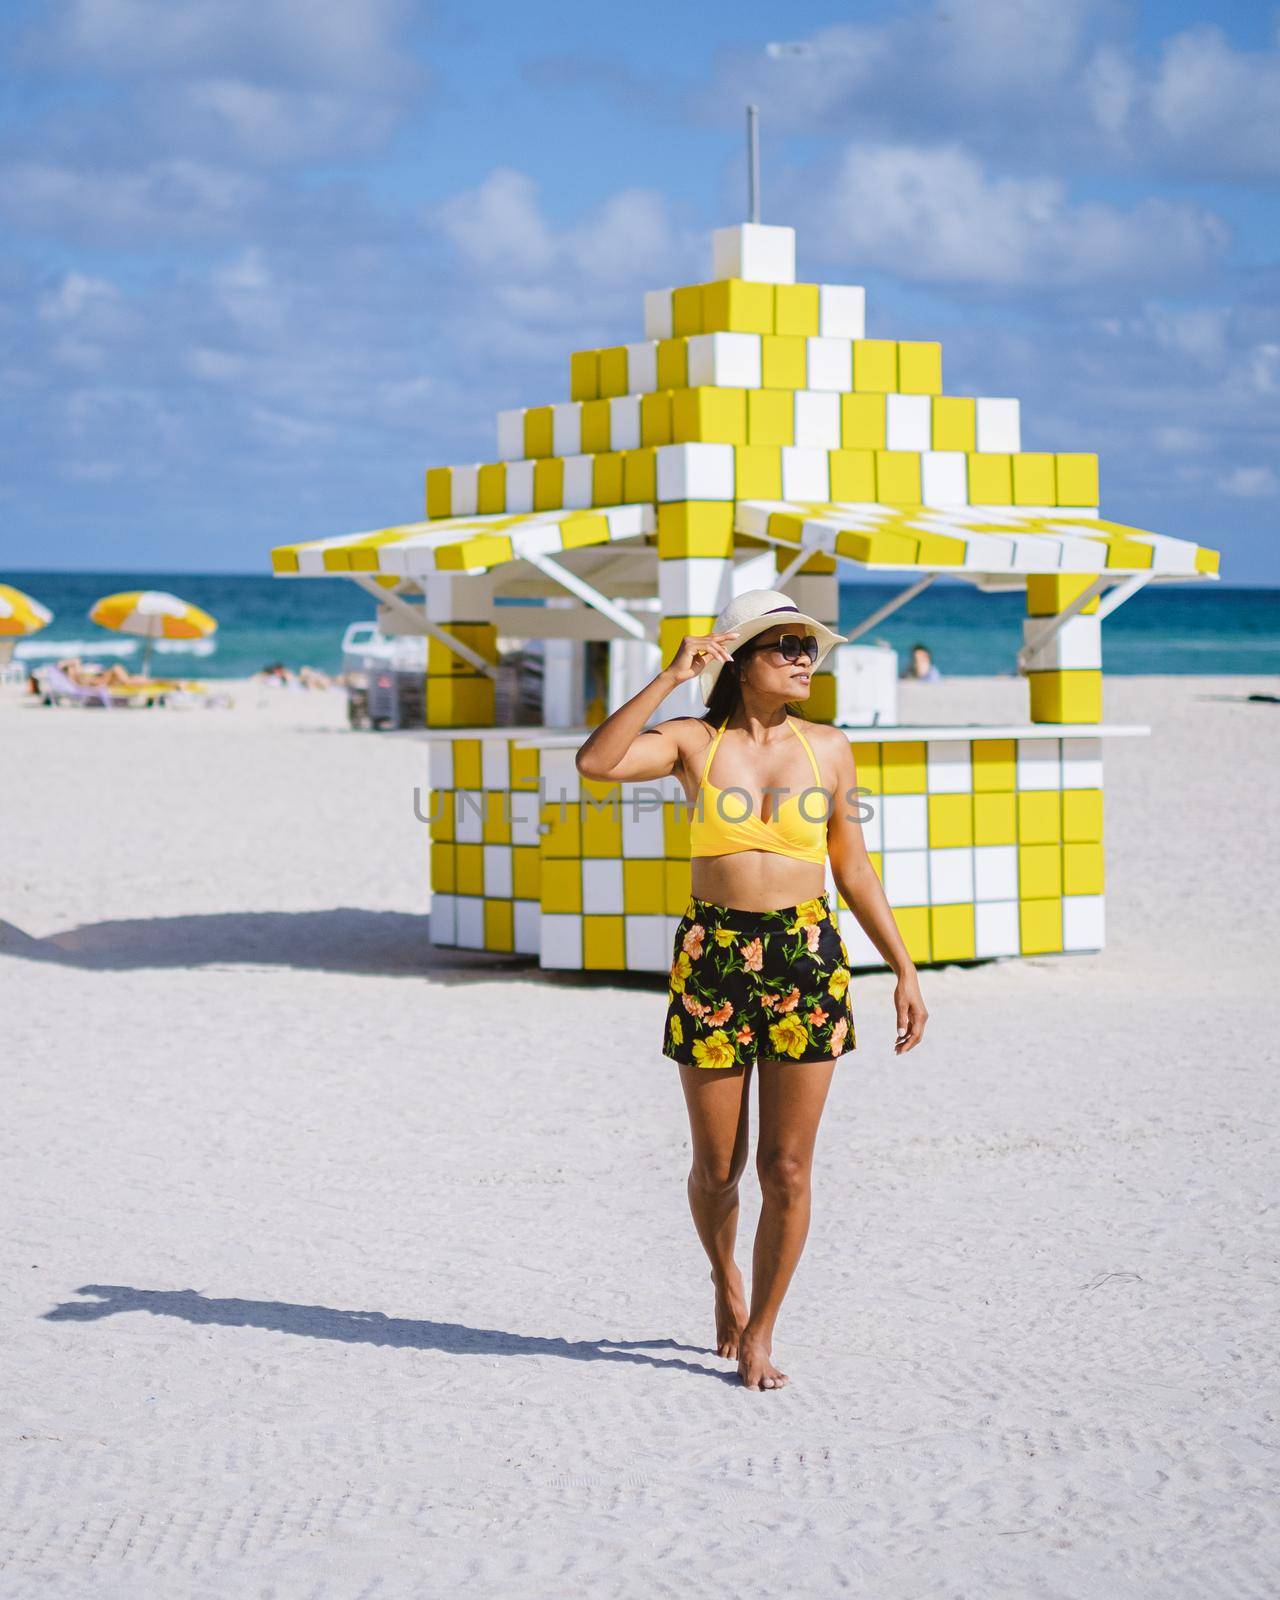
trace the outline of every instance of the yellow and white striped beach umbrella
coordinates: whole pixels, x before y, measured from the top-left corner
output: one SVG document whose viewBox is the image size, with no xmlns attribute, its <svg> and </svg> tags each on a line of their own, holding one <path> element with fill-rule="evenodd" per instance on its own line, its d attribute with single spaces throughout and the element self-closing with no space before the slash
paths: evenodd
<svg viewBox="0 0 1280 1600">
<path fill-rule="evenodd" d="M 32 634 L 47 626 L 53 619 L 53 614 L 36 600 L 10 585 L 0 584 L 0 665 L 6 662 L 12 657 L 13 643 L 16 638 Z"/>
<path fill-rule="evenodd" d="M 143 669 L 145 675 L 148 668 L 152 642 L 157 638 L 186 639 L 205 637 L 216 631 L 218 624 L 210 614 L 168 592 L 147 590 L 120 592 L 103 597 L 94 604 L 89 613 L 90 620 L 114 631 L 140 636 L 147 641 Z"/>
</svg>

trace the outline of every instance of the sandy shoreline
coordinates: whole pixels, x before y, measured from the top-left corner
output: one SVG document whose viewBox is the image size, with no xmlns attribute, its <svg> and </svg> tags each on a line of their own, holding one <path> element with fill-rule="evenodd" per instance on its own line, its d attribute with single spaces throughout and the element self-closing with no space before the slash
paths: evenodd
<svg viewBox="0 0 1280 1600">
<path fill-rule="evenodd" d="M 426 947 L 425 833 L 412 804 L 426 771 L 421 735 L 348 732 L 342 694 L 238 690 L 234 710 L 121 714 L 2 707 L 4 881 L 0 949 L 7 1096 L 0 1570 L 7 1596 L 486 1596 L 917 1595 L 1232 1597 L 1273 1594 L 1280 1558 L 1275 1363 L 1280 903 L 1269 814 L 1280 708 L 1242 700 L 1275 679 L 1107 679 L 1106 718 L 1153 728 L 1107 748 L 1108 949 L 1100 954 L 925 971 L 930 1037 L 915 1055 L 895 1061 L 888 973 L 857 979 L 860 1049 L 838 1071 L 819 1139 L 812 1234 L 777 1330 L 790 1387 L 749 1396 L 714 1354 L 707 1269 L 686 1211 L 687 1130 L 678 1085 L 657 1051 L 662 979 L 582 980 Z M 995 720 L 1026 708 L 1016 679 L 903 686 L 903 720 Z M 738 1256 L 746 1263 L 759 1198 L 747 1179 Z M 567 1025 L 568 999 L 599 1028 L 593 1041 Z"/>
</svg>

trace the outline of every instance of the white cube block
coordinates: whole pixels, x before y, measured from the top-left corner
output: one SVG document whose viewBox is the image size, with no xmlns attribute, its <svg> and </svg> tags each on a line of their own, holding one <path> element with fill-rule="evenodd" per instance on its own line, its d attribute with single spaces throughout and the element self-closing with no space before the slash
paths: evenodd
<svg viewBox="0 0 1280 1600">
<path fill-rule="evenodd" d="M 977 846 L 974 850 L 975 899 L 979 901 L 1016 900 L 1018 892 L 1018 871 L 1017 848 L 1014 844 L 994 846 Z"/>
<path fill-rule="evenodd" d="M 583 914 L 621 914 L 623 910 L 623 865 L 621 859 L 611 858 L 589 859 L 582 861 Z"/>
<path fill-rule="evenodd" d="M 452 790 L 454 769 L 454 740 L 434 739 L 429 742 L 428 771 L 428 782 L 433 789 Z"/>
<path fill-rule="evenodd" d="M 713 274 L 715 279 L 737 278 L 748 282 L 795 283 L 795 230 L 788 227 L 746 223 L 715 230 L 713 234 Z"/>
<path fill-rule="evenodd" d="M 807 342 L 807 389 L 830 392 L 847 392 L 853 389 L 852 340 L 828 337 L 808 337 Z"/>
<path fill-rule="evenodd" d="M 819 393 L 801 390 L 794 394 L 794 441 L 796 446 L 826 450 L 841 448 L 841 403 L 838 393 Z"/>
<path fill-rule="evenodd" d="M 508 462 L 505 475 L 506 509 L 509 513 L 529 512 L 533 510 L 534 494 L 534 476 L 536 463 L 532 460 L 518 460 Z"/>
<path fill-rule="evenodd" d="M 687 374 L 689 387 L 712 386 L 743 388 L 761 388 L 762 354 L 761 336 L 755 334 L 735 333 L 712 333 L 689 337 L 687 345 Z"/>
<path fill-rule="evenodd" d="M 482 850 L 483 878 L 484 892 L 487 897 L 506 898 L 512 896 L 512 861 L 511 846 L 504 844 L 485 844 Z"/>
<path fill-rule="evenodd" d="M 537 955 L 541 945 L 541 910 L 537 900 L 517 900 L 513 901 L 513 942 L 515 953 Z"/>
<path fill-rule="evenodd" d="M 540 797 L 537 790 L 511 790 L 510 801 L 512 840 L 513 845 L 539 845 L 541 836 Z"/>
<path fill-rule="evenodd" d="M 640 448 L 641 432 L 640 399 L 635 395 L 613 397 L 609 400 L 610 414 L 610 443 L 612 451 L 622 451 Z"/>
<path fill-rule="evenodd" d="M 1062 739 L 1062 777 L 1064 789 L 1101 789 L 1103 785 L 1102 742 L 1100 738 L 1089 736 L 1077 737 L 1066 737 Z"/>
<path fill-rule="evenodd" d="M 567 402 L 553 405 L 552 410 L 553 441 L 552 452 L 555 456 L 571 456 L 581 453 L 581 402 Z"/>
<path fill-rule="evenodd" d="M 969 793 L 973 787 L 971 754 L 973 745 L 967 740 L 936 740 L 926 744 L 927 784 L 929 793 Z"/>
<path fill-rule="evenodd" d="M 782 488 L 784 500 L 820 503 L 827 503 L 830 499 L 829 476 L 829 457 L 826 450 L 792 447 L 783 447 L 781 452 L 782 460 Z"/>
<path fill-rule="evenodd" d="M 1020 451 L 1020 404 L 1017 398 L 978 398 L 976 404 L 976 448 L 980 452 L 1016 453 Z"/>
<path fill-rule="evenodd" d="M 661 612 L 666 615 L 715 616 L 727 605 L 734 592 L 734 569 L 730 563 L 720 558 L 674 558 L 658 561 L 658 595 Z"/>
<path fill-rule="evenodd" d="M 581 777 L 577 770 L 574 750 L 561 748 L 544 748 L 540 754 L 540 772 L 545 800 L 559 804 L 562 798 L 567 802 L 577 802 L 582 796 Z"/>
<path fill-rule="evenodd" d="M 1019 739 L 1016 743 L 1017 752 L 1016 781 L 1018 790 L 1048 790 L 1061 788 L 1060 739 L 1051 737 L 1040 739 Z"/>
<path fill-rule="evenodd" d="M 522 459 L 525 455 L 524 432 L 524 409 L 507 409 L 499 412 L 497 421 L 498 433 L 498 455 L 500 460 L 511 461 Z"/>
<path fill-rule="evenodd" d="M 930 904 L 966 904 L 974 901 L 974 860 L 972 847 L 946 847 L 929 849 Z"/>
<path fill-rule="evenodd" d="M 855 795 L 852 808 L 861 828 L 865 847 L 868 852 L 880 852 L 883 848 L 883 806 L 881 796 L 863 794 Z"/>
<path fill-rule="evenodd" d="M 657 372 L 657 344 L 653 340 L 627 345 L 628 373 L 628 391 L 633 394 L 654 393 L 658 389 Z"/>
<path fill-rule="evenodd" d="M 564 507 L 571 509 L 589 509 L 593 503 L 594 481 L 594 457 L 585 455 L 575 455 L 564 458 L 562 499 Z"/>
<path fill-rule="evenodd" d="M 433 892 L 429 909 L 429 935 L 432 943 L 441 946 L 453 946 L 456 942 L 456 899 L 455 895 Z"/>
<path fill-rule="evenodd" d="M 505 738 L 499 739 L 481 739 L 481 781 L 485 789 L 506 790 L 510 785 L 510 740 Z"/>
<path fill-rule="evenodd" d="M 927 818 L 927 797 L 923 794 L 885 795 L 877 798 L 883 821 L 883 848 L 885 852 L 900 850 L 925 849 L 928 841 Z"/>
<path fill-rule="evenodd" d="M 468 789 L 456 789 L 454 793 L 454 837 L 458 843 L 481 843 L 483 839 L 483 828 L 485 801 L 482 790 Z"/>
<path fill-rule="evenodd" d="M 886 896 L 892 906 L 920 906 L 929 904 L 928 851 L 923 849 L 903 851 L 886 850 L 882 859 L 884 887 Z"/>
<path fill-rule="evenodd" d="M 819 331 L 822 336 L 858 340 L 865 337 L 865 288 L 860 286 L 836 285 L 822 285 L 819 290 L 820 298 Z"/>
<path fill-rule="evenodd" d="M 456 943 L 459 948 L 484 949 L 484 900 L 478 896 L 456 896 Z"/>
<path fill-rule="evenodd" d="M 968 503 L 967 458 L 965 452 L 924 450 L 922 454 L 922 502 L 926 506 L 964 505 Z"/>
<path fill-rule="evenodd" d="M 626 860 L 664 858 L 665 842 L 661 792 L 655 782 L 623 785 L 620 799 L 623 856 Z"/>
<path fill-rule="evenodd" d="M 646 337 L 652 340 L 660 340 L 672 337 L 673 327 L 673 291 L 668 289 L 646 291 L 644 298 L 644 326 Z"/>
<path fill-rule="evenodd" d="M 931 418 L 932 412 L 931 395 L 892 394 L 886 395 L 886 447 L 890 450 L 925 452 L 931 448 Z"/>
<path fill-rule="evenodd" d="M 1065 950 L 1101 950 L 1105 944 L 1104 896 L 1068 896 L 1063 897 L 1063 945 Z"/>
<path fill-rule="evenodd" d="M 1057 628 L 1053 617 L 1026 617 L 1022 624 L 1023 644 L 1031 649 L 1026 662 L 1026 671 L 1101 669 L 1101 621 L 1097 616 L 1076 615 Z"/>
<path fill-rule="evenodd" d="M 658 447 L 656 451 L 657 498 L 661 502 L 692 500 L 732 501 L 735 497 L 735 451 L 731 444 L 693 443 Z"/>
<path fill-rule="evenodd" d="M 545 968 L 582 969 L 582 917 L 572 913 L 543 913 L 540 919 L 540 965 Z"/>
<path fill-rule="evenodd" d="M 989 957 L 1020 954 L 1019 904 L 1015 901 L 980 903 L 975 908 L 975 954 L 979 957 Z"/>
<path fill-rule="evenodd" d="M 479 465 L 467 465 L 453 468 L 451 472 L 451 515 L 455 517 L 475 515 L 477 510 Z"/>
<path fill-rule="evenodd" d="M 627 914 L 624 919 L 625 959 L 629 971 L 667 972 L 672 964 L 674 932 L 679 919 L 653 914 Z"/>
</svg>

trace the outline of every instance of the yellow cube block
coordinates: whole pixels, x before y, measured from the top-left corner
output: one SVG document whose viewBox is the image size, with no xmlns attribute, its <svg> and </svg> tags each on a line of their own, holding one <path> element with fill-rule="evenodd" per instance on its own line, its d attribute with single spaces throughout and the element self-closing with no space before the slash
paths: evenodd
<svg viewBox="0 0 1280 1600">
<path fill-rule="evenodd" d="M 477 843 L 461 843 L 455 845 L 455 893 L 478 896 L 483 894 L 483 846 Z"/>
<path fill-rule="evenodd" d="M 508 790 L 487 789 L 483 790 L 481 826 L 483 843 L 510 845 L 512 826 Z"/>
<path fill-rule="evenodd" d="M 438 841 L 431 844 L 430 851 L 430 886 L 433 893 L 448 894 L 456 893 L 456 852 L 453 842 Z"/>
<path fill-rule="evenodd" d="M 511 900 L 486 898 L 483 909 L 484 921 L 484 949 L 492 951 L 514 951 L 514 925 L 513 904 Z"/>
<path fill-rule="evenodd" d="M 1103 802 L 1102 791 L 1097 789 L 1063 790 L 1063 839 L 1071 843 L 1097 843 L 1103 839 Z"/>
<path fill-rule="evenodd" d="M 672 338 L 658 342 L 657 359 L 657 382 L 660 389 L 674 390 L 688 387 L 687 364 L 687 344 L 684 338 Z"/>
<path fill-rule="evenodd" d="M 966 793 L 932 794 L 928 796 L 928 843 L 931 848 L 940 848 L 970 846 L 974 843 L 973 796 Z"/>
<path fill-rule="evenodd" d="M 975 908 L 971 903 L 930 907 L 930 928 L 932 957 L 933 961 L 974 959 L 976 948 L 975 925 Z"/>
<path fill-rule="evenodd" d="M 622 503 L 650 503 L 656 501 L 656 458 L 653 446 L 624 452 Z"/>
<path fill-rule="evenodd" d="M 625 395 L 628 391 L 628 358 L 625 346 L 601 349 L 598 359 L 598 390 L 600 398 L 609 398 Z"/>
<path fill-rule="evenodd" d="M 807 346 L 804 337 L 785 335 L 767 335 L 762 337 L 762 387 L 768 389 L 805 389 L 807 381 Z"/>
<path fill-rule="evenodd" d="M 441 627 L 443 631 L 491 662 L 497 662 L 496 624 L 480 623 L 442 623 Z M 451 674 L 473 676 L 476 671 L 468 661 L 439 639 L 429 636 L 427 643 L 427 672 L 431 675 Z"/>
<path fill-rule="evenodd" d="M 976 401 L 972 398 L 935 395 L 932 406 L 932 448 L 938 450 L 974 452 L 976 446 Z"/>
<path fill-rule="evenodd" d="M 505 497 L 506 463 L 495 463 L 481 466 L 478 474 L 477 497 L 477 511 L 482 514 L 500 513 L 505 510 Z"/>
<path fill-rule="evenodd" d="M 622 854 L 622 806 L 619 799 L 620 791 L 618 784 L 610 784 L 608 795 L 584 798 L 582 805 L 582 853 L 585 858 L 620 858 Z"/>
<path fill-rule="evenodd" d="M 782 461 L 781 448 L 776 446 L 750 445 L 737 447 L 735 453 L 735 494 L 739 500 L 762 499 L 780 499 L 782 495 Z"/>
<path fill-rule="evenodd" d="M 1057 493 L 1056 504 L 1063 506 L 1096 507 L 1099 501 L 1098 455 L 1085 453 L 1057 453 L 1056 458 L 1056 481 Z"/>
<path fill-rule="evenodd" d="M 805 716 L 810 720 L 829 724 L 835 721 L 837 693 L 835 676 L 829 672 L 817 672 L 812 675 L 809 696 L 800 702 Z M 822 815 L 815 807 L 815 815 Z"/>
<path fill-rule="evenodd" d="M 979 846 L 1008 845 L 1017 841 L 1016 796 L 1011 792 L 989 793 L 976 793 L 973 797 L 974 827 L 974 843 Z"/>
<path fill-rule="evenodd" d="M 1033 791 L 1026 790 L 1018 792 L 1018 840 L 1024 844 L 1059 844 L 1062 837 L 1061 794 L 1058 790 Z"/>
<path fill-rule="evenodd" d="M 774 330 L 778 335 L 817 336 L 820 330 L 820 299 L 819 286 L 807 284 L 777 284 L 774 290 Z"/>
<path fill-rule="evenodd" d="M 877 497 L 881 503 L 896 505 L 918 505 L 922 503 L 921 473 L 921 455 L 915 452 L 880 450 L 875 452 L 876 464 Z"/>
<path fill-rule="evenodd" d="M 971 757 L 975 791 L 1013 791 L 1016 787 L 1016 740 L 1011 739 L 979 739 L 972 742 Z"/>
<path fill-rule="evenodd" d="M 512 877 L 514 898 L 534 901 L 540 898 L 541 870 L 541 858 L 539 845 L 517 845 L 512 847 Z"/>
<path fill-rule="evenodd" d="M 747 282 L 737 279 L 725 279 L 702 286 L 702 332 L 718 331 L 769 334 L 774 332 L 774 286 L 766 283 Z"/>
<path fill-rule="evenodd" d="M 1021 952 L 1026 955 L 1059 951 L 1063 949 L 1062 922 L 1062 903 L 1060 898 L 1021 900 L 1019 907 Z"/>
<path fill-rule="evenodd" d="M 584 454 L 595 454 L 608 451 L 610 447 L 611 409 L 608 399 L 593 399 L 583 404 L 581 415 L 581 434 L 582 450 Z"/>
<path fill-rule="evenodd" d="M 875 502 L 877 498 L 876 473 L 876 453 L 870 449 L 843 449 L 829 452 L 829 476 L 831 499 L 836 502 Z"/>
<path fill-rule="evenodd" d="M 549 457 L 537 461 L 534 470 L 534 510 L 555 510 L 564 506 L 564 458 Z"/>
<path fill-rule="evenodd" d="M 897 345 L 895 341 L 866 339 L 853 341 L 853 384 L 856 391 L 887 393 L 896 391 L 898 379 Z"/>
<path fill-rule="evenodd" d="M 524 454 L 527 459 L 550 457 L 553 453 L 553 409 L 550 405 L 526 409 L 524 416 Z"/>
<path fill-rule="evenodd" d="M 660 915 L 664 913 L 665 892 L 665 861 L 658 859 L 632 859 L 623 862 L 623 881 L 624 911 L 631 915 L 648 914 Z"/>
<path fill-rule="evenodd" d="M 852 751 L 854 760 L 857 786 L 874 795 L 882 793 L 881 744 L 868 742 L 852 741 Z"/>
<path fill-rule="evenodd" d="M 969 498 L 971 504 L 1011 505 L 1013 493 L 1011 458 L 1008 454 L 972 452 L 968 454 L 968 476 Z"/>
<path fill-rule="evenodd" d="M 595 455 L 592 465 L 592 506 L 606 507 L 623 504 L 624 484 L 624 455 L 621 451 Z"/>
<path fill-rule="evenodd" d="M 426 499 L 426 513 L 428 519 L 445 518 L 451 516 L 451 469 L 447 467 L 428 468 L 425 477 Z"/>
<path fill-rule="evenodd" d="M 793 391 L 773 389 L 746 390 L 747 426 L 746 444 L 780 447 L 793 445 L 794 441 L 795 396 Z"/>
<path fill-rule="evenodd" d="M 599 352 L 594 350 L 571 353 L 570 391 L 571 399 L 583 401 L 595 400 L 599 395 Z"/>
<path fill-rule="evenodd" d="M 688 862 L 690 854 L 690 827 L 693 810 L 683 798 L 664 802 L 663 813 L 664 857 Z"/>
<path fill-rule="evenodd" d="M 659 622 L 659 641 L 661 658 L 664 665 L 669 664 L 686 635 L 705 635 L 712 631 L 715 618 L 710 615 L 691 615 L 687 616 L 662 616 Z"/>
<path fill-rule="evenodd" d="M 1057 492 L 1054 455 L 1045 453 L 1016 453 L 1012 458 L 1014 505 L 1051 506 L 1055 504 Z"/>
<path fill-rule="evenodd" d="M 688 860 L 667 859 L 664 864 L 665 898 L 665 913 L 669 916 L 680 916 L 685 912 L 691 895 L 691 866 Z"/>
<path fill-rule="evenodd" d="M 673 396 L 670 390 L 644 394 L 640 402 L 641 442 L 643 446 L 659 446 L 672 443 L 677 437 L 673 431 Z"/>
<path fill-rule="evenodd" d="M 892 913 L 903 941 L 913 962 L 922 963 L 932 959 L 930 907 L 925 906 L 915 907 L 894 907 Z"/>
<path fill-rule="evenodd" d="M 540 865 L 540 897 L 542 910 L 547 913 L 580 913 L 582 908 L 582 872 L 580 859 L 574 858 L 551 858 L 544 855 Z"/>
<path fill-rule="evenodd" d="M 537 789 L 539 772 L 539 753 L 536 748 L 521 745 L 512 740 L 509 759 L 510 765 L 511 788 L 516 791 L 532 791 Z"/>
<path fill-rule="evenodd" d="M 704 332 L 703 297 L 703 285 L 694 285 L 674 289 L 672 297 L 672 334 L 677 337 L 697 335 Z"/>
<path fill-rule="evenodd" d="M 608 915 L 594 914 L 583 917 L 583 967 L 589 970 L 625 970 L 627 965 L 625 954 L 625 923 L 622 914 Z"/>
<path fill-rule="evenodd" d="M 1057 844 L 1019 844 L 1018 853 L 1020 898 L 1025 899 L 1039 899 L 1062 894 L 1062 847 Z"/>
<path fill-rule="evenodd" d="M 455 789 L 429 789 L 427 807 L 429 837 L 434 841 L 444 842 L 455 840 Z"/>
<path fill-rule="evenodd" d="M 480 738 L 453 740 L 453 766 L 455 790 L 479 790 L 482 786 L 482 748 Z"/>
<path fill-rule="evenodd" d="M 1029 674 L 1031 720 L 1037 722 L 1088 723 L 1102 721 L 1102 674 L 1100 669 L 1077 669 L 1079 670 L 1034 672 Z"/>
<path fill-rule="evenodd" d="M 1101 895 L 1104 891 L 1104 859 L 1101 843 L 1066 843 L 1063 848 L 1063 893 L 1074 895 Z"/>
<path fill-rule="evenodd" d="M 886 444 L 886 399 L 883 393 L 855 393 L 841 394 L 842 443 L 846 448 L 883 449 Z"/>
<path fill-rule="evenodd" d="M 882 789 L 884 794 L 926 793 L 927 789 L 926 747 L 924 741 L 885 742 L 882 747 L 881 764 Z"/>
<path fill-rule="evenodd" d="M 540 841 L 540 848 L 544 861 L 549 858 L 580 858 L 582 854 L 581 805 L 571 800 L 562 802 L 557 799 L 543 804 L 540 818 L 543 831 Z"/>
<path fill-rule="evenodd" d="M 935 342 L 899 341 L 897 351 L 899 392 L 937 395 L 942 391 L 941 345 Z"/>
<path fill-rule="evenodd" d="M 730 558 L 733 550 L 734 506 L 732 502 L 703 502 L 685 501 L 659 504 L 657 514 L 657 546 L 659 559 L 685 559 L 697 557 Z"/>
<path fill-rule="evenodd" d="M 494 696 L 494 680 L 486 675 L 430 675 L 426 676 L 426 726 L 443 727 L 489 726 L 493 724 L 495 707 Z"/>
<path fill-rule="evenodd" d="M 670 410 L 672 442 L 713 442 L 745 445 L 748 441 L 748 414 L 747 391 L 741 389 L 701 386 L 674 391 Z"/>
<path fill-rule="evenodd" d="M 1028 574 L 1026 589 L 1026 610 L 1028 616 L 1043 616 L 1056 615 L 1094 582 L 1095 573 L 1059 575 Z M 1099 596 L 1095 595 L 1081 608 L 1081 614 L 1097 613 Z"/>
</svg>

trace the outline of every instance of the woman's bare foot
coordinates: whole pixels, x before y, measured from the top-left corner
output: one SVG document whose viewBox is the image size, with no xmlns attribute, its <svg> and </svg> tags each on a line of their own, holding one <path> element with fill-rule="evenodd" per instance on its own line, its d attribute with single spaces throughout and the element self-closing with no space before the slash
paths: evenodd
<svg viewBox="0 0 1280 1600">
<path fill-rule="evenodd" d="M 789 1377 L 771 1361 L 771 1341 L 745 1330 L 739 1341 L 738 1370 L 744 1385 L 750 1389 L 773 1389 L 782 1387 L 789 1383 Z"/>
<path fill-rule="evenodd" d="M 748 1315 L 741 1272 L 735 1265 L 731 1267 L 723 1282 L 717 1279 L 716 1271 L 712 1269 L 711 1276 L 715 1289 L 716 1349 L 719 1356 L 730 1358 L 737 1358 L 740 1337 Z"/>
</svg>

